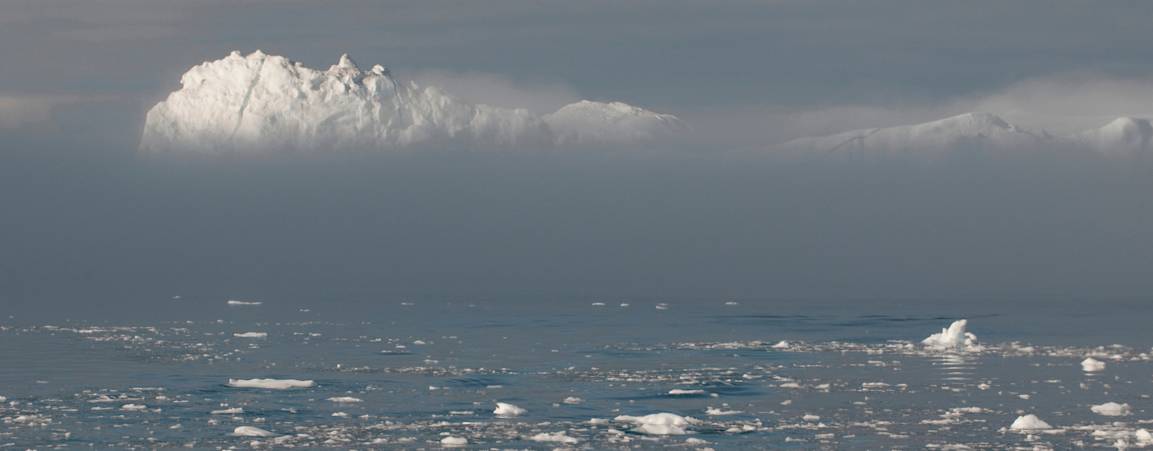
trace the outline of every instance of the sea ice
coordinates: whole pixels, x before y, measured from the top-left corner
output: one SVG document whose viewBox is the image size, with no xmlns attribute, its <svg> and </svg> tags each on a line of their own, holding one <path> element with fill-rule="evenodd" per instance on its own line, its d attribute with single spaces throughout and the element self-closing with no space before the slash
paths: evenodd
<svg viewBox="0 0 1153 451">
<path fill-rule="evenodd" d="M 233 336 L 239 338 L 266 338 L 268 334 L 265 332 L 244 332 L 242 333 L 234 333 Z"/>
<path fill-rule="evenodd" d="M 352 397 L 346 396 L 341 397 L 331 397 L 326 400 L 336 403 L 360 403 L 364 401 L 359 398 Z"/>
<path fill-rule="evenodd" d="M 558 432 L 554 433 L 539 433 L 530 437 L 530 440 L 538 442 L 570 444 L 577 444 L 580 440 L 566 435 L 564 432 Z"/>
<path fill-rule="evenodd" d="M 973 334 L 966 331 L 967 320 L 962 319 L 952 322 L 949 327 L 945 328 L 939 333 L 933 334 L 922 341 L 922 344 L 931 349 L 938 350 L 967 350 L 975 346 L 978 338 Z"/>
<path fill-rule="evenodd" d="M 442 438 L 440 442 L 442 446 L 451 448 L 458 447 L 463 447 L 468 445 L 468 440 L 463 437 L 449 436 Z"/>
<path fill-rule="evenodd" d="M 672 389 L 668 391 L 668 395 L 675 396 L 700 395 L 703 395 L 707 393 L 705 390 L 697 389 Z"/>
<path fill-rule="evenodd" d="M 243 408 L 237 407 L 232 408 L 216 410 L 211 411 L 210 414 L 217 415 L 232 415 L 243 414 L 244 412 Z"/>
<path fill-rule="evenodd" d="M 1020 416 L 1010 425 L 1009 429 L 1016 431 L 1043 430 L 1052 428 L 1053 427 L 1033 414 L 1028 414 L 1026 415 Z"/>
<path fill-rule="evenodd" d="M 500 402 L 496 402 L 497 406 L 493 412 L 495 415 L 505 417 L 515 417 L 527 413 L 527 410 L 512 404 Z"/>
<path fill-rule="evenodd" d="M 261 379 L 229 379 L 228 386 L 236 388 L 254 388 L 275 389 L 280 390 L 296 388 L 307 388 L 315 386 L 315 382 L 311 380 L 281 379 Z"/>
<path fill-rule="evenodd" d="M 1106 363 L 1098 360 L 1092 357 L 1086 357 L 1081 363 L 1082 370 L 1085 372 L 1097 372 L 1104 371 L 1106 367 Z"/>
<path fill-rule="evenodd" d="M 1127 416 L 1131 414 L 1131 408 L 1129 404 L 1125 403 L 1108 402 L 1103 404 L 1090 406 L 1091 411 L 1100 415 L 1107 416 Z"/>
<path fill-rule="evenodd" d="M 690 417 L 685 417 L 671 413 L 656 413 L 643 416 L 629 416 L 625 415 L 617 416 L 614 421 L 625 423 L 629 423 L 634 425 L 634 432 L 651 435 L 683 435 L 687 433 L 687 428 L 692 425 L 698 423 L 699 421 Z"/>
<path fill-rule="evenodd" d="M 275 434 L 267 430 L 252 426 L 239 426 L 234 429 L 232 436 L 245 437 L 273 437 Z"/>
<path fill-rule="evenodd" d="M 233 306 L 255 306 L 263 304 L 259 301 L 236 300 L 234 299 L 229 299 L 227 302 L 228 305 Z"/>
</svg>

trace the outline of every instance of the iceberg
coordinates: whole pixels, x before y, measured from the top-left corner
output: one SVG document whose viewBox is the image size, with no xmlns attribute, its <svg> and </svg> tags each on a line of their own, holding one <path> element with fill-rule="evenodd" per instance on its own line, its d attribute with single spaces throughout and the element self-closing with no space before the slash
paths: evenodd
<svg viewBox="0 0 1153 451">
<path fill-rule="evenodd" d="M 252 426 L 239 426 L 234 429 L 232 436 L 245 437 L 274 437 L 276 434 L 264 429 Z"/>
<path fill-rule="evenodd" d="M 309 388 L 315 385 L 314 381 L 310 380 L 282 379 L 229 379 L 227 386 L 237 388 L 258 388 L 282 390 L 296 388 Z"/>
<path fill-rule="evenodd" d="M 1085 372 L 1099 372 L 1104 371 L 1106 367 L 1106 363 L 1096 359 L 1092 357 L 1086 357 L 1081 363 L 1082 370 Z"/>
<path fill-rule="evenodd" d="M 181 87 L 148 111 L 140 144 L 142 152 L 188 151 L 197 153 L 284 152 L 347 149 L 396 151 L 423 147 L 461 146 L 469 149 L 545 148 L 557 146 L 618 144 L 654 139 L 685 130 L 684 124 L 676 117 L 617 102 L 579 101 L 542 116 L 521 108 L 510 109 L 465 102 L 436 87 L 398 80 L 381 64 L 364 71 L 346 54 L 327 70 L 311 68 L 282 56 L 266 54 L 258 50 L 245 56 L 235 51 L 225 58 L 196 65 L 181 76 Z"/>
<path fill-rule="evenodd" d="M 947 350 L 962 351 L 975 349 L 977 345 L 977 337 L 973 334 L 966 331 L 967 324 L 967 320 L 963 319 L 952 322 L 949 327 L 942 329 L 940 333 L 933 334 L 922 341 L 922 344 L 927 348 L 935 350 Z"/>
<path fill-rule="evenodd" d="M 1028 414 L 1026 415 L 1020 416 L 1010 425 L 1009 430 L 1016 431 L 1021 431 L 1044 430 L 1051 429 L 1053 427 L 1033 414 Z"/>
<path fill-rule="evenodd" d="M 920 153 L 937 154 L 961 148 L 988 150 L 1000 150 L 1016 148 L 1033 148 L 1050 140 L 1047 134 L 1039 134 L 1020 128 L 991 113 L 973 112 L 924 123 L 881 128 L 855 130 L 826 136 L 800 138 L 780 145 L 781 150 L 798 152 L 821 153 L 858 153 L 898 155 Z"/>
<path fill-rule="evenodd" d="M 501 402 L 497 402 L 497 407 L 493 410 L 494 415 L 504 417 L 515 417 L 527 413 L 527 410 L 515 405 Z"/>
<path fill-rule="evenodd" d="M 625 423 L 629 423 L 634 425 L 633 431 L 638 433 L 650 435 L 683 435 L 687 433 L 687 428 L 699 421 L 690 417 L 686 417 L 671 413 L 656 413 L 642 416 L 629 416 L 625 415 L 617 416 L 614 421 Z"/>
<path fill-rule="evenodd" d="M 1091 406 L 1090 410 L 1095 413 L 1104 416 L 1127 416 L 1131 414 L 1132 410 L 1130 405 L 1126 403 L 1107 402 L 1103 404 Z"/>
</svg>

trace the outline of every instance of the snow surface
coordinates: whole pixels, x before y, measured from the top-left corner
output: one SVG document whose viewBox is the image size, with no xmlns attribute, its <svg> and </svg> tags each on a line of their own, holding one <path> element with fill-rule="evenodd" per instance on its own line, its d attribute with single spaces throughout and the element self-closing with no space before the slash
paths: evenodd
<svg viewBox="0 0 1153 451">
<path fill-rule="evenodd" d="M 1056 136 L 1043 130 L 1033 131 L 1017 126 L 994 114 L 979 112 L 972 112 L 929 122 L 889 127 L 854 130 L 830 135 L 799 138 L 779 145 L 779 150 L 791 152 L 818 153 L 843 153 L 847 152 L 886 155 L 911 154 L 933 154 L 960 149 L 972 149 L 1002 151 L 1017 149 L 1035 149 L 1055 146 L 1086 150 L 1108 156 L 1136 155 L 1153 153 L 1153 126 L 1148 119 L 1120 117 L 1100 127 L 1064 136 Z"/>
<path fill-rule="evenodd" d="M 687 428 L 699 421 L 690 417 L 685 417 L 671 413 L 656 413 L 643 416 L 629 416 L 625 415 L 617 416 L 614 421 L 625 423 L 629 423 L 634 425 L 633 431 L 639 433 L 650 435 L 683 435 L 687 433 Z"/>
<path fill-rule="evenodd" d="M 229 379 L 228 386 L 236 388 L 254 388 L 275 389 L 280 390 L 296 388 L 309 388 L 315 385 L 314 381 L 310 380 L 282 379 Z"/>
<path fill-rule="evenodd" d="M 1028 415 L 1019 416 L 1009 427 L 1010 430 L 1018 431 L 1041 430 L 1051 429 L 1053 427 L 1033 414 L 1026 414 Z"/>
<path fill-rule="evenodd" d="M 464 102 L 437 88 L 401 82 L 379 64 L 364 72 L 347 54 L 327 70 L 310 68 L 282 56 L 268 55 L 258 50 L 246 56 L 234 51 L 223 59 L 201 63 L 182 75 L 180 88 L 148 111 L 139 149 L 148 152 L 187 151 L 202 153 L 224 153 L 242 151 L 290 151 L 344 149 L 399 150 L 418 147 L 455 145 L 470 148 L 544 148 L 556 145 L 605 145 L 653 139 L 685 130 L 684 124 L 674 116 L 661 114 L 618 102 L 579 101 L 542 117 L 525 109 L 510 109 Z"/>
<path fill-rule="evenodd" d="M 921 343 L 927 348 L 938 350 L 967 350 L 972 349 L 977 346 L 977 337 L 973 334 L 966 331 L 967 324 L 967 320 L 962 319 L 952 322 L 949 327 L 942 329 L 941 333 L 936 333 L 924 339 Z"/>
</svg>

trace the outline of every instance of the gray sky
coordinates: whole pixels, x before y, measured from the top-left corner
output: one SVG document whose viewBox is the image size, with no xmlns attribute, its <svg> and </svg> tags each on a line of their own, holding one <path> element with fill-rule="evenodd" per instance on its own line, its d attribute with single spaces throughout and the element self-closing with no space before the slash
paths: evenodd
<svg viewBox="0 0 1153 451">
<path fill-rule="evenodd" d="M 719 150 L 752 148 L 800 135 L 925 120 L 970 110 L 990 110 L 1027 124 L 1070 129 L 1098 125 L 1111 116 L 1153 114 L 1152 3 L 1144 1 L 687 1 L 618 1 L 364 2 L 158 0 L 0 1 L 0 250 L 0 304 L 67 299 L 138 299 L 189 292 L 223 296 L 331 296 L 517 294 L 780 297 L 1139 296 L 1153 288 L 1146 271 L 1153 261 L 1149 171 L 1088 161 L 1002 162 L 1004 166 L 959 163 L 935 168 L 828 166 L 718 156 Z M 444 156 L 268 160 L 172 161 L 140 158 L 134 151 L 145 109 L 177 87 L 180 73 L 196 63 L 258 48 L 324 68 L 345 51 L 364 64 L 384 63 L 400 76 L 435 82 L 473 100 L 545 110 L 576 98 L 616 99 L 680 115 L 695 125 L 694 153 L 666 156 L 510 157 Z"/>
</svg>

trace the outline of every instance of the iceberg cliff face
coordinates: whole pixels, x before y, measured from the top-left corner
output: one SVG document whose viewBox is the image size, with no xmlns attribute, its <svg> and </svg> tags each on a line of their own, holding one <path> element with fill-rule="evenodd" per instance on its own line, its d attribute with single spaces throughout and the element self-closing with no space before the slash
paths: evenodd
<svg viewBox="0 0 1153 451">
<path fill-rule="evenodd" d="M 222 59 L 201 64 L 182 75 L 182 88 L 174 92 L 147 113 L 140 149 L 148 152 L 185 151 L 216 153 L 239 151 L 284 151 L 345 149 L 400 150 L 422 146 L 461 146 L 469 148 L 538 148 L 564 144 L 611 144 L 650 139 L 683 129 L 678 119 L 621 103 L 577 102 L 543 118 L 523 109 L 510 109 L 463 102 L 436 88 L 398 82 L 388 70 L 378 65 L 364 72 L 346 55 L 326 71 L 309 68 L 285 58 L 257 51 L 244 57 L 238 51 Z"/>
</svg>

